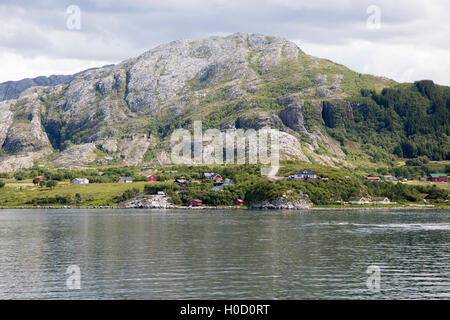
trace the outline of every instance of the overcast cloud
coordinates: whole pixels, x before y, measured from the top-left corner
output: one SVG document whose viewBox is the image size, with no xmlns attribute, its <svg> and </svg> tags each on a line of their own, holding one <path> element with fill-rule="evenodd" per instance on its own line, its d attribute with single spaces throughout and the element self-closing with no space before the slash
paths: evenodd
<svg viewBox="0 0 450 320">
<path fill-rule="evenodd" d="M 297 43 L 306 53 L 336 61 L 360 72 L 385 76 L 400 81 L 413 81 L 421 79 L 431 79 L 440 84 L 450 85 L 450 18 L 450 2 L 446 0 L 419 1 L 415 0 L 380 1 L 350 0 L 333 1 L 317 0 L 312 1 L 294 0 L 176 0 L 153 1 L 135 0 L 124 1 L 104 0 L 78 1 L 43 0 L 39 1 L 11 0 L 0 0 L 0 82 L 44 75 L 73 73 L 92 67 L 118 62 L 140 54 L 159 44 L 179 39 L 197 39 L 215 35 L 227 35 L 237 31 L 282 36 Z M 66 23 L 69 16 L 66 12 L 68 5 L 77 5 L 81 10 L 81 30 L 69 30 Z M 370 15 L 366 10 L 371 4 L 381 8 L 381 29 L 368 29 L 366 22 Z"/>
</svg>

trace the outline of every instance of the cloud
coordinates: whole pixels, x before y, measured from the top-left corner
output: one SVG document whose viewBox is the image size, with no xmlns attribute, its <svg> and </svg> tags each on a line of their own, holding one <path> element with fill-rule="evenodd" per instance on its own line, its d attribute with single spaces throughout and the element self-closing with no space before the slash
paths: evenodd
<svg viewBox="0 0 450 320">
<path fill-rule="evenodd" d="M 53 67 L 46 63 L 31 69 L 46 75 L 55 70 L 55 66 L 62 66 L 69 61 L 82 69 L 92 66 L 93 62 L 118 62 L 140 54 L 156 45 L 178 39 L 197 39 L 216 34 L 228 34 L 240 31 L 277 35 L 296 41 L 305 52 L 342 63 L 360 72 L 368 72 L 391 77 L 399 81 L 411 81 L 423 78 L 430 78 L 440 83 L 450 85 L 450 67 L 445 59 L 450 55 L 450 42 L 447 38 L 450 33 L 450 24 L 446 16 L 450 9 L 450 2 L 443 0 L 425 1 L 351 0 L 334 1 L 328 0 L 302 1 L 296 0 L 215 0 L 115 1 L 111 0 L 65 1 L 49 0 L 34 2 L 22 0 L 0 2 L 0 52 L 15 57 L 11 61 L 26 65 L 39 58 L 54 62 Z M 81 30 L 68 30 L 66 26 L 67 15 L 66 8 L 74 3 L 81 8 Z M 377 5 L 381 10 L 381 29 L 369 30 L 366 25 L 368 5 Z M 6 76 L 3 70 L 0 75 L 0 82 L 7 77 L 16 79 L 21 73 L 11 68 Z M 60 73 L 70 68 L 61 68 Z"/>
</svg>

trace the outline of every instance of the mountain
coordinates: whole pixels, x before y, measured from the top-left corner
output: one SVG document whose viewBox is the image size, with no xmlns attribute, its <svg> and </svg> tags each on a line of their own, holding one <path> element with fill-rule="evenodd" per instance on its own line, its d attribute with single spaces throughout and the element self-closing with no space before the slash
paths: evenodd
<svg viewBox="0 0 450 320">
<path fill-rule="evenodd" d="M 37 86 L 55 86 L 61 84 L 68 83 L 76 77 L 81 74 L 87 71 L 99 69 L 97 68 L 91 68 L 84 71 L 71 75 L 52 75 L 48 77 L 44 76 L 41 76 L 33 78 L 28 78 L 17 81 L 9 81 L 0 83 L 0 101 L 16 99 L 19 98 L 20 94 L 29 88 Z"/>
<path fill-rule="evenodd" d="M 178 40 L 160 46 L 119 64 L 82 72 L 66 82 L 44 87 L 30 87 L 17 98 L 0 102 L 0 171 L 10 171 L 33 166 L 37 161 L 47 166 L 76 168 L 91 164 L 112 164 L 135 165 L 155 162 L 168 164 L 170 151 L 170 133 L 177 128 L 191 128 L 194 120 L 203 120 L 203 130 L 210 128 L 227 129 L 231 128 L 258 129 L 267 125 L 282 131 L 281 142 L 282 159 L 298 159 L 308 162 L 336 166 L 352 166 L 355 159 L 393 161 L 397 156 L 412 157 L 424 155 L 437 160 L 449 158 L 449 120 L 450 96 L 448 87 L 441 87 L 426 81 L 413 84 L 399 84 L 389 79 L 356 73 L 341 65 L 306 54 L 294 43 L 282 38 L 255 34 L 238 33 L 225 37 L 212 37 L 201 40 Z"/>
<path fill-rule="evenodd" d="M 41 76 L 32 79 L 28 78 L 17 81 L 9 81 L 0 83 L 0 101 L 15 99 L 19 97 L 22 92 L 31 87 L 38 86 L 53 86 L 61 84 L 70 82 L 74 77 L 74 75 L 53 75 L 49 77 Z"/>
</svg>

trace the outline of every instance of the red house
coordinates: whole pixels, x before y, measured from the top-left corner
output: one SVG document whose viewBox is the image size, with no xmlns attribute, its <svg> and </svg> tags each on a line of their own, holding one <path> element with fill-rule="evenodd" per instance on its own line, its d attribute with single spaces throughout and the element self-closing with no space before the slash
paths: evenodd
<svg viewBox="0 0 450 320">
<path fill-rule="evenodd" d="M 202 206 L 202 200 L 196 199 L 192 199 L 194 200 L 190 200 L 189 205 L 193 207 Z"/>
<path fill-rule="evenodd" d="M 428 178 L 430 180 L 428 181 L 437 182 L 448 182 L 448 178 L 446 174 L 442 174 L 436 173 L 438 174 L 430 174 Z"/>
<path fill-rule="evenodd" d="M 42 176 L 37 176 L 35 179 L 39 181 L 43 181 L 45 178 Z"/>
<path fill-rule="evenodd" d="M 234 205 L 243 205 L 244 203 L 244 201 L 240 199 L 236 199 L 235 201 L 234 199 Z"/>
<path fill-rule="evenodd" d="M 157 180 L 156 176 L 152 175 L 148 175 L 150 176 L 147 176 L 148 181 L 151 182 L 156 182 Z"/>
<path fill-rule="evenodd" d="M 381 178 L 379 177 L 367 177 L 366 180 L 367 181 L 381 182 Z"/>
</svg>

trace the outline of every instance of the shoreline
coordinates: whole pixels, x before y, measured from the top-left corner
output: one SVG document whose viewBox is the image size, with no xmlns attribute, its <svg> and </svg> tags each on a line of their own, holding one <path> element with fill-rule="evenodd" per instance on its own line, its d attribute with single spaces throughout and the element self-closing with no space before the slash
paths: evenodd
<svg viewBox="0 0 450 320">
<path fill-rule="evenodd" d="M 5 210 L 12 209 L 16 210 L 21 209 L 25 210 L 42 209 L 60 209 L 58 210 L 67 209 L 83 210 L 104 209 L 117 209 L 128 210 L 132 209 L 143 210 L 241 210 L 264 211 L 308 211 L 331 210 L 345 211 L 366 210 L 368 211 L 373 210 L 385 210 L 389 209 L 394 210 L 429 210 L 450 209 L 450 206 L 445 207 L 427 206 L 419 206 L 385 207 L 379 206 L 381 207 L 323 207 L 317 206 L 304 209 L 257 209 L 245 207 L 233 207 L 235 206 L 225 207 L 204 206 L 200 207 L 184 207 L 176 206 L 168 208 L 129 208 L 117 206 L 41 206 L 29 207 L 25 206 L 7 207 L 0 207 L 0 210 Z"/>
</svg>

